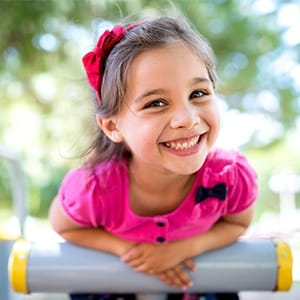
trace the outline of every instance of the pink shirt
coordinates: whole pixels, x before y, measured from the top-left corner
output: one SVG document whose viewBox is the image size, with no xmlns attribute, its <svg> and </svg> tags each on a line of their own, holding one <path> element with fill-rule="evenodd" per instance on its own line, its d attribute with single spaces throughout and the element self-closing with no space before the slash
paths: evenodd
<svg viewBox="0 0 300 300">
<path fill-rule="evenodd" d="M 189 193 L 177 209 L 168 214 L 146 217 L 137 215 L 131 210 L 129 202 L 129 180 L 126 165 L 116 161 L 103 162 L 92 168 L 86 166 L 70 171 L 65 177 L 59 191 L 59 195 L 62 206 L 71 219 L 84 227 L 102 227 L 120 237 L 136 242 L 147 242 L 156 243 L 182 239 L 203 233 L 211 228 L 223 215 L 239 213 L 249 207 L 254 201 L 257 195 L 256 173 L 250 166 L 244 156 L 237 152 L 217 149 L 211 152 L 202 167 L 197 173 L 192 187 Z M 198 187 L 210 188 L 219 183 L 224 183 L 226 187 L 226 198 L 222 200 L 212 196 L 197 203 L 196 198 Z"/>
</svg>

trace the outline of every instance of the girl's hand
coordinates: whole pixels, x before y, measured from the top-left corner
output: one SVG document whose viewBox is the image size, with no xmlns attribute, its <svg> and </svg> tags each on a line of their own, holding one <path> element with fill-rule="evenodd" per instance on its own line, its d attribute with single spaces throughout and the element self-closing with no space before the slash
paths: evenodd
<svg viewBox="0 0 300 300">
<path fill-rule="evenodd" d="M 195 266 L 194 262 L 190 259 L 185 259 L 185 260 L 181 257 L 182 253 L 174 244 L 154 244 L 142 243 L 134 246 L 125 254 L 121 256 L 121 260 L 126 263 L 130 266 L 136 271 L 145 273 L 150 275 L 159 273 L 174 267 L 180 264 L 180 263 L 184 263 L 189 269 L 193 270 Z"/>
<path fill-rule="evenodd" d="M 166 284 L 172 286 L 176 286 L 184 292 L 185 291 L 190 287 L 194 284 L 193 283 L 189 275 L 184 269 L 182 266 L 178 265 L 176 266 L 171 268 L 157 274 L 156 275 L 158 278 Z"/>
</svg>

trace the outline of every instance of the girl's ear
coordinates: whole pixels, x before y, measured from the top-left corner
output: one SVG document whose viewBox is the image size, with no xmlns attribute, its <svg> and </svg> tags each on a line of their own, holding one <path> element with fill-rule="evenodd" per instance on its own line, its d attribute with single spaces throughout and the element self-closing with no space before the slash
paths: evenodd
<svg viewBox="0 0 300 300">
<path fill-rule="evenodd" d="M 104 118 L 104 119 L 98 116 L 96 116 L 97 123 L 98 125 L 103 131 L 113 142 L 118 143 L 122 142 L 123 141 L 123 137 L 118 128 L 117 123 L 117 117 L 113 116 L 108 118 Z"/>
</svg>

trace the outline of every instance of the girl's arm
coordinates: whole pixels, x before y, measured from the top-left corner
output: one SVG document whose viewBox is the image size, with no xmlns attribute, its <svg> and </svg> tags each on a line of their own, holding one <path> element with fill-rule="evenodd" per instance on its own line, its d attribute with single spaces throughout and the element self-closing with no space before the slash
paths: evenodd
<svg viewBox="0 0 300 300">
<path fill-rule="evenodd" d="M 58 196 L 52 202 L 49 212 L 49 220 L 52 227 L 59 235 L 67 241 L 76 245 L 100 251 L 111 253 L 121 257 L 137 245 L 132 242 L 122 239 L 108 232 L 101 228 L 90 228 L 81 226 L 72 220 L 64 211 L 61 205 Z M 147 274 L 152 274 L 157 276 L 161 280 L 168 285 L 174 285 L 181 289 L 184 289 L 191 285 L 191 280 L 187 272 L 181 266 L 177 265 L 157 274 L 150 272 Z M 188 260 L 186 263 L 186 267 L 192 268 L 192 262 Z"/>
<path fill-rule="evenodd" d="M 245 233 L 251 223 L 253 216 L 253 205 L 241 212 L 236 214 L 223 216 L 210 230 L 200 235 L 187 239 L 183 241 L 183 245 L 180 246 L 180 241 L 176 242 L 180 248 L 184 251 L 184 255 L 189 257 L 201 254 L 208 251 L 226 246 L 236 241 L 241 236 Z"/>
<path fill-rule="evenodd" d="M 121 256 L 127 252 L 134 244 L 134 243 L 124 240 L 108 232 L 101 228 L 90 228 L 81 226 L 75 222 L 66 214 L 61 205 L 58 196 L 53 201 L 50 208 L 49 213 L 49 220 L 52 227 L 61 237 L 67 241 L 76 245 L 110 253 Z"/>
<path fill-rule="evenodd" d="M 193 237 L 168 243 L 168 244 L 155 245 L 147 244 L 139 244 L 132 248 L 120 258 L 124 261 L 129 264 L 134 270 L 144 272 L 159 272 L 181 263 L 190 258 L 208 251 L 226 246 L 236 241 L 240 236 L 244 234 L 251 222 L 253 215 L 253 205 L 242 212 L 232 215 L 223 216 L 211 229 L 206 232 Z"/>
</svg>

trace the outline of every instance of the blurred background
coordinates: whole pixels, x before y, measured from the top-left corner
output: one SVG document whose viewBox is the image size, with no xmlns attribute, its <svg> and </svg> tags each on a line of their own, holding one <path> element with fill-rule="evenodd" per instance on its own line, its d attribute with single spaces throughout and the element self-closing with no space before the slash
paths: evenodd
<svg viewBox="0 0 300 300">
<path fill-rule="evenodd" d="M 135 20 L 162 15 L 175 16 L 179 13 L 187 17 L 196 29 L 209 40 L 216 54 L 219 79 L 217 91 L 222 115 L 223 128 L 217 146 L 238 149 L 245 153 L 257 171 L 260 190 L 255 213 L 255 218 L 250 234 L 256 235 L 288 237 L 298 252 L 300 243 L 294 242 L 294 238 L 300 235 L 300 157 L 300 116 L 300 4 L 298 0 L 154 0 L 114 0 L 0 0 L 0 149 L 17 157 L 25 176 L 25 200 L 28 213 L 28 235 L 34 238 L 49 238 L 44 233 L 48 225 L 47 216 L 49 206 L 65 173 L 71 168 L 80 165 L 79 155 L 87 146 L 95 130 L 92 94 L 87 84 L 80 58 L 93 47 L 99 35 L 106 29 L 121 21 L 125 23 Z M 4 156 L 0 160 L 0 234 L 14 234 L 16 221 L 14 215 L 12 173 L 9 161 Z"/>
</svg>

